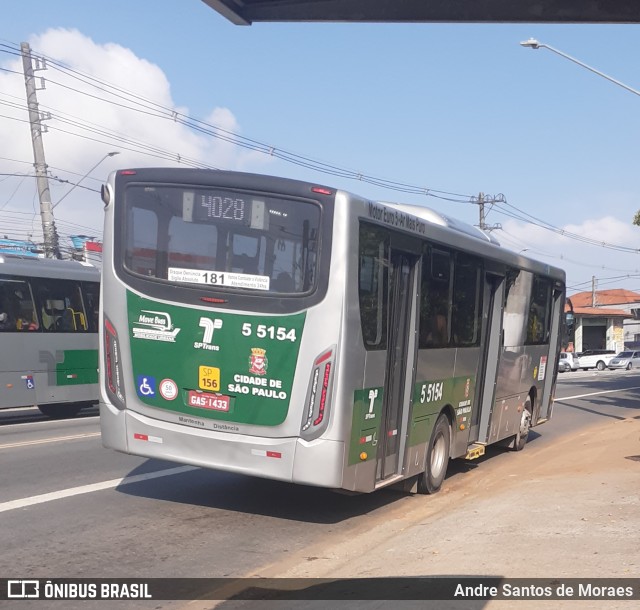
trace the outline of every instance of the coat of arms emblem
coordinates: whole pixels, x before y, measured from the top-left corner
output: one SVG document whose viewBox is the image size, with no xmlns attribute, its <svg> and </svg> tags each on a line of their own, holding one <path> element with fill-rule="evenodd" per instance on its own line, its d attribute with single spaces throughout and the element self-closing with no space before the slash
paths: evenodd
<svg viewBox="0 0 640 610">
<path fill-rule="evenodd" d="M 267 371 L 268 361 L 266 354 L 266 350 L 262 348 L 251 348 L 251 354 L 249 360 L 249 373 L 257 375 L 265 375 Z"/>
</svg>

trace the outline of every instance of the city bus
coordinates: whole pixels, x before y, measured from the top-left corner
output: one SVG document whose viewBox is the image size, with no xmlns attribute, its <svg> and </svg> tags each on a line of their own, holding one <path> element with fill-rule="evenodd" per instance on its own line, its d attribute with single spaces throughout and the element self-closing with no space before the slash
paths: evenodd
<svg viewBox="0 0 640 610">
<path fill-rule="evenodd" d="M 122 452 L 236 473 L 352 492 L 369 492 L 392 485 L 409 492 L 435 493 L 442 485 L 451 458 L 478 458 L 493 443 L 523 449 L 532 428 L 551 418 L 565 299 L 565 271 L 501 248 L 497 241 L 480 230 L 421 206 L 375 202 L 335 188 L 271 176 L 180 168 L 146 168 L 114 171 L 102 189 L 105 218 L 100 340 L 100 411 L 103 445 Z"/>
<path fill-rule="evenodd" d="M 52 259 L 2 254 L 0 260 L 0 409 L 37 406 L 43 414 L 55 418 L 76 415 L 84 407 L 98 404 L 98 326 L 100 282 L 100 271 L 90 264 L 77 261 Z"/>
</svg>

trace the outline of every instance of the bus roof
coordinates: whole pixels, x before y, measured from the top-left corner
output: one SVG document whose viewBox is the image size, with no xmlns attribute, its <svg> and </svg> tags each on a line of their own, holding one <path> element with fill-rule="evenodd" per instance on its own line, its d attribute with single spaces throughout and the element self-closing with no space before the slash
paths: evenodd
<svg viewBox="0 0 640 610">
<path fill-rule="evenodd" d="M 502 262 L 518 268 L 549 276 L 564 283 L 566 279 L 566 275 L 563 269 L 548 264 L 512 251 L 501 246 L 499 241 L 492 235 L 481 230 L 477 227 L 448 216 L 424 206 L 389 202 L 375 202 L 375 205 L 380 205 L 412 215 L 426 222 L 430 226 L 429 235 L 434 240 L 446 245 L 462 247 L 488 259 Z"/>
<path fill-rule="evenodd" d="M 63 279 L 74 279 L 88 281 L 100 281 L 100 272 L 98 268 L 89 263 L 72 260 L 63 260 L 43 258 L 23 257 L 18 255 L 0 254 L 0 273 L 34 277 L 56 278 Z"/>
</svg>

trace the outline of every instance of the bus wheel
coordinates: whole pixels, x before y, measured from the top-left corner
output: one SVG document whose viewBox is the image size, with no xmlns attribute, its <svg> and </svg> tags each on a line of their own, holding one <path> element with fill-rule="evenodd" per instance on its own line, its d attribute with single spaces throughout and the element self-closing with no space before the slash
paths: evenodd
<svg viewBox="0 0 640 610">
<path fill-rule="evenodd" d="M 451 443 L 450 427 L 448 419 L 444 414 L 441 414 L 436 423 L 428 446 L 426 460 L 426 471 L 421 474 L 418 479 L 418 493 L 423 494 L 433 494 L 440 490 L 446 474 L 450 453 L 450 441 Z"/>
<path fill-rule="evenodd" d="M 81 409 L 83 405 L 81 404 L 48 404 L 46 405 L 39 405 L 38 409 L 46 416 L 54 419 L 58 419 L 68 417 L 75 417 Z"/>
<path fill-rule="evenodd" d="M 529 395 L 525 402 L 521 417 L 520 428 L 515 438 L 513 445 L 514 451 L 521 451 L 525 446 L 528 438 L 532 415 L 532 409 L 531 398 Z"/>
</svg>

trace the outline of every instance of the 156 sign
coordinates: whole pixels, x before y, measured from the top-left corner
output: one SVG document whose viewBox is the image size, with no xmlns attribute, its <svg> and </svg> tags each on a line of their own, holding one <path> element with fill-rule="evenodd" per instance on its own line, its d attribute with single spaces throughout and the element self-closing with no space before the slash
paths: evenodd
<svg viewBox="0 0 640 610">
<path fill-rule="evenodd" d="M 220 390 L 220 369 L 216 367 L 204 366 L 199 366 L 199 388 L 203 390 L 216 391 Z"/>
</svg>

